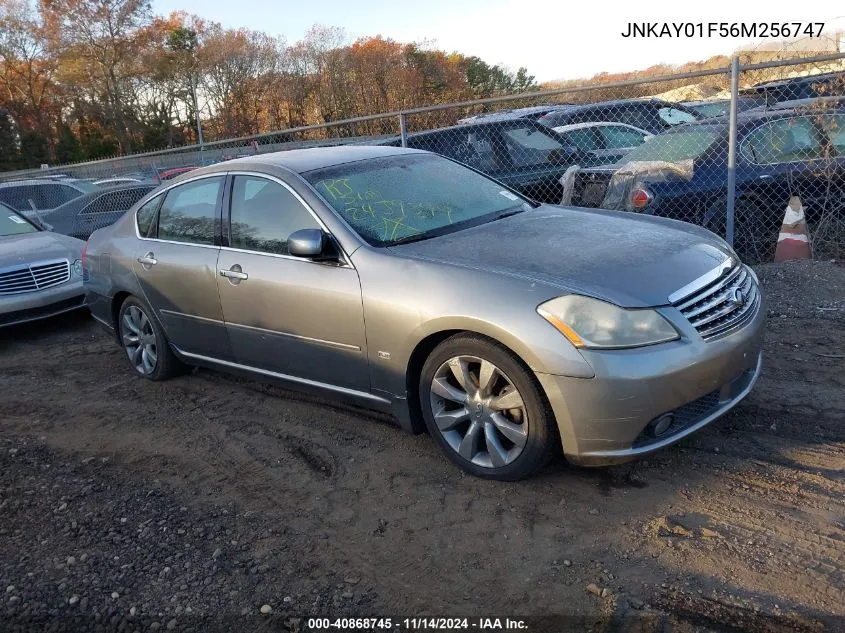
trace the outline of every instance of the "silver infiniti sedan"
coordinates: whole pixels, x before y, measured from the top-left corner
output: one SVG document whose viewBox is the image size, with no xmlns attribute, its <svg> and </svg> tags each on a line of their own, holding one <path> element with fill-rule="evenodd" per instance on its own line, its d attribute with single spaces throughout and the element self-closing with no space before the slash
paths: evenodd
<svg viewBox="0 0 845 633">
<path fill-rule="evenodd" d="M 84 241 L 42 230 L 38 225 L 7 205 L 0 203 L 0 327 L 8 326 L 47 317 L 82 308 L 84 304 L 81 257 Z"/>
<path fill-rule="evenodd" d="M 427 429 L 453 463 L 476 476 L 516 480 L 538 470 L 560 447 L 570 461 L 587 466 L 622 462 L 668 446 L 718 418 L 747 395 L 760 374 L 764 309 L 756 277 L 721 239 L 701 228 L 676 221 L 610 211 L 538 205 L 492 179 L 448 159 L 427 152 L 385 147 L 341 147 L 289 151 L 244 158 L 192 171 L 150 193 L 115 224 L 95 232 L 88 241 L 85 288 L 93 317 L 115 334 L 133 370 L 145 378 L 163 381 L 192 364 L 239 372 L 329 394 L 393 414 L 403 428 L 416 433 Z"/>
</svg>

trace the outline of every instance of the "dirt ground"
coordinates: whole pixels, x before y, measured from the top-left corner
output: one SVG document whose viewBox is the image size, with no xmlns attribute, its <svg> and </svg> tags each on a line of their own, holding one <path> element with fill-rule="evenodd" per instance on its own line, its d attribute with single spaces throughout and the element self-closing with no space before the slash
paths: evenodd
<svg viewBox="0 0 845 633">
<path fill-rule="evenodd" d="M 558 460 L 532 480 L 513 484 L 488 482 L 462 475 L 442 457 L 428 436 L 407 436 L 387 418 L 205 369 L 158 385 L 135 377 L 116 344 L 86 314 L 0 331 L 0 621 L 24 630 L 35 621 L 97 624 L 103 630 L 191 629 L 201 616 L 245 618 L 231 631 L 265 627 L 294 615 L 565 615 L 547 630 L 638 631 L 845 631 L 845 265 L 832 262 L 802 262 L 758 267 L 769 310 L 763 376 L 751 395 L 730 414 L 691 438 L 644 461 L 609 469 L 578 469 Z"/>
</svg>

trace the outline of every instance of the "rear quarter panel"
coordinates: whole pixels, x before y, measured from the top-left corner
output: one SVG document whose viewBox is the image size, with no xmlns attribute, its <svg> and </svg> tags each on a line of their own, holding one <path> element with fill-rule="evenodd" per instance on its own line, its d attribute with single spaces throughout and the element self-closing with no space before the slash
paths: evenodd
<svg viewBox="0 0 845 633">
<path fill-rule="evenodd" d="M 94 231 L 89 238 L 86 259 L 85 281 L 84 286 L 88 303 L 94 317 L 110 327 L 114 327 L 113 305 L 115 296 L 121 293 L 128 293 L 138 296 L 142 296 L 141 290 L 134 272 L 132 262 L 139 243 L 135 235 L 134 212 L 127 212 L 113 225 Z"/>
</svg>

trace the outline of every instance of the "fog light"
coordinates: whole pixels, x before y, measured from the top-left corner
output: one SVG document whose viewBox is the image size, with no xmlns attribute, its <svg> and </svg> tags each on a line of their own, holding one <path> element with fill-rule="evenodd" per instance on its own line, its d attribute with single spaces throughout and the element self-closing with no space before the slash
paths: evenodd
<svg viewBox="0 0 845 633">
<path fill-rule="evenodd" d="M 659 437 L 667 432 L 674 422 L 674 415 L 671 413 L 667 413 L 653 420 L 649 425 L 650 434 L 654 437 Z"/>
</svg>

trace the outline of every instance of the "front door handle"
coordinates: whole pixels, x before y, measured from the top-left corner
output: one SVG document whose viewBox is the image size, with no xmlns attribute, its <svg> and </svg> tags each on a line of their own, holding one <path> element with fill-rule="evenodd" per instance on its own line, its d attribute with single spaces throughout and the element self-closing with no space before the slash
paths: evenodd
<svg viewBox="0 0 845 633">
<path fill-rule="evenodd" d="M 234 283 L 238 283 L 240 281 L 248 279 L 248 274 L 242 271 L 241 267 L 236 264 L 231 267 L 231 269 L 219 269 L 220 276 L 225 277 Z"/>
<path fill-rule="evenodd" d="M 155 257 L 153 252 L 148 252 L 143 256 L 137 258 L 137 262 L 143 266 L 148 271 L 152 266 L 157 264 L 157 260 Z"/>
</svg>

